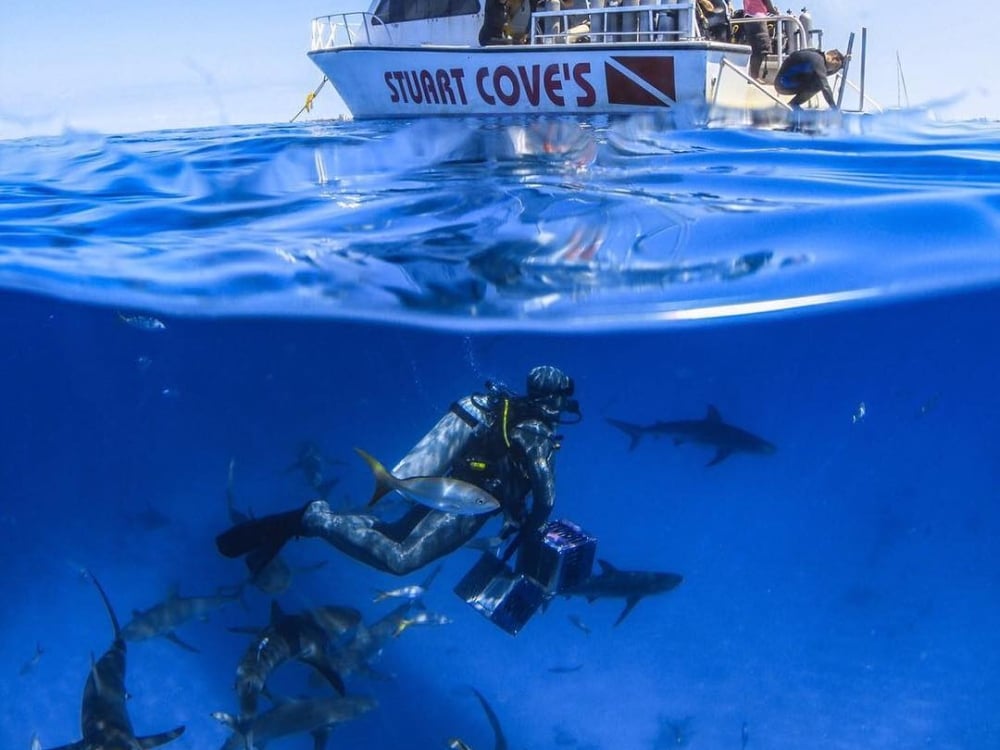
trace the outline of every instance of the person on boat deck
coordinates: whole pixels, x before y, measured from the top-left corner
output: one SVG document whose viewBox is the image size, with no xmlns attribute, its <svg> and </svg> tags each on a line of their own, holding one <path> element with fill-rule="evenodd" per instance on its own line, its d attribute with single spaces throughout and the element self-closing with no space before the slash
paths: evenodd
<svg viewBox="0 0 1000 750">
<path fill-rule="evenodd" d="M 522 541 L 542 532 L 555 503 L 554 459 L 561 436 L 554 434 L 558 425 L 578 422 L 581 416 L 572 379 L 555 366 L 534 367 L 527 376 L 527 395 L 521 396 L 488 382 L 486 394 L 473 394 L 460 399 L 396 466 L 392 475 L 402 478 L 448 476 L 470 483 L 489 493 L 500 503 L 496 511 L 473 515 L 454 514 L 416 503 L 397 521 L 388 522 L 368 513 L 335 513 L 325 500 L 315 500 L 295 510 L 246 521 L 220 534 L 216 539 L 217 548 L 226 558 L 247 555 L 248 562 L 262 568 L 292 537 L 319 537 L 353 558 L 382 571 L 403 576 L 461 547 L 472 539 L 491 516 L 503 512 L 505 519 L 501 539 L 518 530 Z M 563 413 L 573 415 L 570 422 L 563 421 Z M 531 494 L 530 512 L 525 498 Z"/>
<path fill-rule="evenodd" d="M 508 21 L 508 7 L 507 0 L 485 0 L 484 22 L 479 34 L 479 46 L 503 45 L 512 43 L 511 38 L 505 34 L 505 27 Z"/>
<path fill-rule="evenodd" d="M 749 71 L 751 78 L 758 81 L 762 80 L 761 75 L 761 68 L 765 58 L 771 48 L 771 39 L 767 22 L 752 22 L 746 24 L 746 36 L 751 48 Z M 743 0 L 743 7 L 746 17 L 756 18 L 765 17 L 769 15 L 779 15 L 771 0 Z"/>
<path fill-rule="evenodd" d="M 730 34 L 730 18 L 732 14 L 728 0 L 698 0 L 697 5 L 699 23 L 705 37 L 713 41 L 728 42 Z"/>
<path fill-rule="evenodd" d="M 789 104 L 793 109 L 797 109 L 818 93 L 822 93 L 824 98 L 831 109 L 836 109 L 837 105 L 827 77 L 834 74 L 843 68 L 845 57 L 839 50 L 833 49 L 825 52 L 815 49 L 803 49 L 792 53 L 785 58 L 775 78 L 775 89 L 779 94 L 794 95 Z"/>
</svg>

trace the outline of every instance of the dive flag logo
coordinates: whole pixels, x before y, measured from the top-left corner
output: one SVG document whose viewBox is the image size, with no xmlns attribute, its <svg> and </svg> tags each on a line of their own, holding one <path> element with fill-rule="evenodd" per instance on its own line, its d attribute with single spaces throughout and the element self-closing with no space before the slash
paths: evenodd
<svg viewBox="0 0 1000 750">
<path fill-rule="evenodd" d="M 674 57 L 613 56 L 604 65 L 609 104 L 615 104 L 669 107 L 676 102 Z"/>
</svg>

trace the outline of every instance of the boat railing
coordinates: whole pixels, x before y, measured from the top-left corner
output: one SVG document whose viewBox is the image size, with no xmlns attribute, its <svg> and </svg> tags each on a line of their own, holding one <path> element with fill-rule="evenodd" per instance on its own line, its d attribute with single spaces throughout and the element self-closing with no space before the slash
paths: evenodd
<svg viewBox="0 0 1000 750">
<path fill-rule="evenodd" d="M 313 19 L 311 31 L 311 50 L 316 51 L 355 46 L 390 45 L 394 42 L 387 27 L 374 13 L 355 11 L 328 15 Z"/>
<path fill-rule="evenodd" d="M 700 37 L 693 2 L 644 3 L 639 0 L 624 0 L 623 6 L 603 7 L 603 0 L 591 0 L 589 8 L 560 9 L 560 0 L 548 0 L 546 9 L 532 12 L 531 44 L 557 44 L 586 41 L 597 44 L 612 43 L 657 43 L 695 39 Z"/>
<path fill-rule="evenodd" d="M 765 24 L 773 27 L 772 41 L 779 66 L 784 57 L 797 50 L 817 46 L 821 47 L 823 31 L 819 29 L 806 29 L 798 17 L 791 15 L 780 15 L 776 16 L 750 16 L 733 19 L 732 25 L 749 26 Z"/>
</svg>

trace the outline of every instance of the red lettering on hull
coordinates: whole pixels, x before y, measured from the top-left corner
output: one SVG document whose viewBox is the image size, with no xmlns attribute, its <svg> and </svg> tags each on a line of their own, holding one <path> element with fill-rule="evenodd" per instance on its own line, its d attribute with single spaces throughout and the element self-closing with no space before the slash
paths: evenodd
<svg viewBox="0 0 1000 750">
<path fill-rule="evenodd" d="M 475 92 L 483 103 L 491 107 L 506 108 L 526 107 L 591 108 L 597 103 L 596 89 L 590 80 L 591 64 L 583 62 L 570 65 L 566 63 L 519 65 L 482 66 L 474 72 Z M 466 72 L 463 68 L 435 69 L 387 70 L 383 75 L 390 102 L 394 104 L 421 105 L 467 106 L 469 102 L 464 83 Z"/>
</svg>

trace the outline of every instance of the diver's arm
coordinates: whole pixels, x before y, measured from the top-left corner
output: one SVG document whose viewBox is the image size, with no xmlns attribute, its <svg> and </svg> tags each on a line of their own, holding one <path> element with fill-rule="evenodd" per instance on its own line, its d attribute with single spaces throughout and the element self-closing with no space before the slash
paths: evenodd
<svg viewBox="0 0 1000 750">
<path fill-rule="evenodd" d="M 532 504 L 523 528 L 530 531 L 540 530 L 547 521 L 553 509 L 555 500 L 555 479 L 553 461 L 555 445 L 552 431 L 540 421 L 531 420 L 518 425 L 512 432 L 511 438 L 519 447 L 523 455 L 523 466 L 531 483 Z"/>
</svg>

